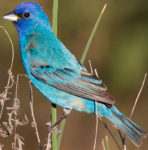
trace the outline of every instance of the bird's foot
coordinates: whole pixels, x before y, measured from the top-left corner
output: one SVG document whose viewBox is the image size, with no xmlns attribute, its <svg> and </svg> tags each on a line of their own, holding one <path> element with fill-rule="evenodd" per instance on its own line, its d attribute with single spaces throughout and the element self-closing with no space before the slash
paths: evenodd
<svg viewBox="0 0 148 150">
<path fill-rule="evenodd" d="M 61 134 L 63 132 L 59 129 L 58 128 L 56 125 L 51 125 L 51 122 L 47 122 L 46 124 L 47 130 L 48 128 L 48 133 L 51 133 L 52 131 L 56 131 L 57 134 Z"/>
<path fill-rule="evenodd" d="M 59 128 L 58 130 L 58 127 L 62 121 L 64 119 L 68 116 L 71 110 L 65 109 L 64 108 L 64 112 L 59 120 L 53 125 L 52 126 L 51 122 L 47 122 L 46 125 L 48 129 L 48 132 L 51 133 L 52 131 L 56 131 L 58 135 L 59 134 L 62 132 Z"/>
</svg>

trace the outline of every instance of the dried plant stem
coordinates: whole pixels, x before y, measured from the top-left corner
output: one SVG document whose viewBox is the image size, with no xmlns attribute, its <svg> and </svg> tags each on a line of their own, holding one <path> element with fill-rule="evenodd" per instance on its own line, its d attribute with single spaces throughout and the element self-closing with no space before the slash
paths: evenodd
<svg viewBox="0 0 148 150">
<path fill-rule="evenodd" d="M 97 102 L 95 102 L 96 109 L 95 107 L 96 111 L 96 128 L 95 137 L 93 149 L 94 150 L 96 149 L 96 143 L 97 139 L 98 127 L 98 121 L 97 108 Z M 103 123 L 105 127 L 113 139 L 115 143 L 119 149 L 120 150 L 121 150 L 120 146 L 116 140 L 114 136 L 108 127 L 106 123 L 102 120 Z M 98 73 L 96 69 L 94 69 L 95 74 L 99 79 Z M 90 67 L 90 68 L 92 71 L 93 74 L 92 64 L 91 66 L 91 61 L 89 61 Z M 109 143 L 107 146 L 107 150 L 109 150 Z M 107 142 L 106 143 L 107 145 Z"/>
<path fill-rule="evenodd" d="M 123 148 L 125 150 L 127 150 L 126 145 L 124 145 Z"/>
<path fill-rule="evenodd" d="M 2 150 L 4 146 L 3 144 L 0 144 L 0 150 Z"/>
<path fill-rule="evenodd" d="M 129 118 L 131 119 L 131 118 L 133 114 L 138 101 L 141 93 L 143 89 L 146 79 L 147 75 L 147 73 L 145 73 L 144 78 L 142 82 L 142 84 L 139 91 L 134 103 L 131 113 Z"/>
<path fill-rule="evenodd" d="M 95 131 L 95 135 L 93 147 L 93 150 L 97 149 L 96 148 L 97 137 L 98 131 L 98 120 L 97 107 L 97 102 L 95 102 L 95 108 L 96 122 Z M 93 70 L 92 65 L 90 60 L 89 59 L 89 64 L 92 75 L 94 73 Z M 98 74 L 96 70 L 95 69 L 95 73 L 98 78 Z"/>
<path fill-rule="evenodd" d="M 50 139 L 51 135 L 51 132 L 49 132 L 48 135 L 47 143 L 46 150 L 50 150 L 51 146 L 51 137 Z"/>
<path fill-rule="evenodd" d="M 30 104 L 31 114 L 33 121 L 33 126 L 35 129 L 35 131 L 38 143 L 40 147 L 40 150 L 42 150 L 42 147 L 40 139 L 38 130 L 36 121 L 34 113 L 33 104 L 33 92 L 32 85 L 31 81 L 29 81 L 30 87 Z"/>
<path fill-rule="evenodd" d="M 96 121 L 95 132 L 95 136 L 94 141 L 93 150 L 97 149 L 96 148 L 96 145 L 98 132 L 98 120 L 97 107 L 97 102 L 95 100 L 95 109 Z M 98 74 L 96 69 L 95 68 L 95 73 L 98 78 Z M 92 66 L 90 61 L 90 66 L 92 71 Z M 93 74 L 93 71 L 92 72 Z"/>
<path fill-rule="evenodd" d="M 14 122 L 15 120 L 14 129 L 14 150 L 17 150 L 16 143 L 16 130 L 17 126 L 16 117 L 16 112 L 15 115 Z"/>
<path fill-rule="evenodd" d="M 20 150 L 24 149 L 22 148 L 24 144 L 23 141 L 23 137 L 20 136 L 17 132 L 17 127 L 19 126 L 23 126 L 27 124 L 28 124 L 28 119 L 26 115 L 25 116 L 25 120 L 23 121 L 19 121 L 18 115 L 17 114 L 18 110 L 20 107 L 20 102 L 18 98 L 18 89 L 19 83 L 18 85 L 19 77 L 22 76 L 27 76 L 23 74 L 18 74 L 17 77 L 16 83 L 15 94 L 14 99 L 13 103 L 14 102 L 12 107 L 6 107 L 7 110 L 11 110 L 10 114 L 9 112 L 8 115 L 8 122 L 4 122 L 6 123 L 2 124 L 6 127 L 7 131 L 7 135 L 12 135 L 10 134 L 14 133 L 14 143 L 12 143 L 12 149 L 16 150 Z"/>
<path fill-rule="evenodd" d="M 95 137 L 94 139 L 93 150 L 97 149 L 96 148 L 97 139 L 98 131 L 98 121 L 97 108 L 97 102 L 95 102 L 95 105 L 96 109 L 95 107 L 96 113 L 95 111 L 96 116 L 96 120 L 95 133 Z"/>
<path fill-rule="evenodd" d="M 102 142 L 103 150 L 106 150 L 104 139 L 102 139 Z"/>
<path fill-rule="evenodd" d="M 18 136 L 16 131 L 17 129 L 18 122 L 17 117 L 17 110 L 19 106 L 18 92 L 18 88 L 19 84 L 18 85 L 20 75 L 21 76 L 23 76 L 28 77 L 24 74 L 19 74 L 17 75 L 16 84 L 15 94 L 14 101 L 14 107 L 13 105 L 14 111 L 14 150 L 17 150 L 17 140 Z"/>
<path fill-rule="evenodd" d="M 48 129 L 48 137 L 46 146 L 46 150 L 50 150 L 51 148 L 51 125 L 52 127 L 51 122 L 47 122 L 46 125 Z"/>
<path fill-rule="evenodd" d="M 8 71 L 8 79 L 6 87 L 5 85 L 5 90 L 2 94 L 1 104 L 0 119 L 2 118 L 3 110 L 5 105 L 5 101 L 9 100 L 8 99 L 7 97 L 8 93 L 8 89 L 9 91 L 10 87 L 11 89 L 14 83 L 14 81 L 13 76 L 14 78 L 12 71 L 13 64 L 14 58 L 14 48 L 13 43 L 9 34 L 7 30 L 2 26 L 0 26 L 0 28 L 4 31 L 7 36 L 9 40 L 11 45 L 11 49 L 12 55 L 10 67 Z"/>
<path fill-rule="evenodd" d="M 18 89 L 18 85 L 19 75 L 17 75 L 16 86 L 15 94 L 14 103 L 14 116 L 15 114 L 14 118 L 14 122 L 15 120 L 14 125 L 14 150 L 17 150 L 17 145 L 16 147 L 17 142 L 16 144 L 17 138 L 16 130 L 17 126 L 17 117 L 16 106 L 15 106 L 17 102 L 16 103 L 17 99 L 17 97 L 18 93 L 17 95 Z"/>
<path fill-rule="evenodd" d="M 95 109 L 96 121 L 95 132 L 95 136 L 94 140 L 93 149 L 94 150 L 96 149 L 96 145 L 98 132 L 98 120 L 97 107 L 97 102 L 95 102 Z M 90 69 L 92 74 L 93 74 L 93 70 L 92 65 L 90 59 L 89 61 Z M 96 76 L 98 77 L 98 74 L 96 68 L 94 71 Z"/>
</svg>

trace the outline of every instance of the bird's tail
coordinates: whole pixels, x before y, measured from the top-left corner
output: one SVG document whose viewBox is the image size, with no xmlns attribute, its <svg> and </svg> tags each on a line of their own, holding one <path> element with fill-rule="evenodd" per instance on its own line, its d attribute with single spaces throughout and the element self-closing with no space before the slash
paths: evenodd
<svg viewBox="0 0 148 150">
<path fill-rule="evenodd" d="M 113 108 L 111 108 L 112 112 L 111 115 L 107 116 L 105 116 L 106 118 L 112 122 L 115 126 L 123 131 L 132 141 L 136 146 L 140 146 L 142 142 L 142 137 L 146 136 L 147 134 L 142 128 L 137 125 L 132 121 L 124 115 L 122 114 L 113 106 Z"/>
</svg>

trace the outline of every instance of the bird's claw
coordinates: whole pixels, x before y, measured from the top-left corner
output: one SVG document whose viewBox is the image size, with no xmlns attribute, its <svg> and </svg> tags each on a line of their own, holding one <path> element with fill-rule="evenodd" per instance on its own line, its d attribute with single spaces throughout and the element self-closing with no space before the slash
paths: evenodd
<svg viewBox="0 0 148 150">
<path fill-rule="evenodd" d="M 48 132 L 51 133 L 52 131 L 56 131 L 56 132 L 58 135 L 62 133 L 63 132 L 59 129 L 58 128 L 56 123 L 53 125 L 51 125 L 51 122 L 47 122 L 46 125 L 47 129 L 48 127 Z"/>
</svg>

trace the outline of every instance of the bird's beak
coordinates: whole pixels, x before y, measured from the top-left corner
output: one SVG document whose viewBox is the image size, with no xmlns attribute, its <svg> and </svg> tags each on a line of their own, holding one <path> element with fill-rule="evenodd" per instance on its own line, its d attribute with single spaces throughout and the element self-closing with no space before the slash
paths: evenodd
<svg viewBox="0 0 148 150">
<path fill-rule="evenodd" d="M 19 20 L 21 18 L 12 12 L 9 13 L 3 16 L 3 18 L 9 21 L 15 22 Z"/>
</svg>

